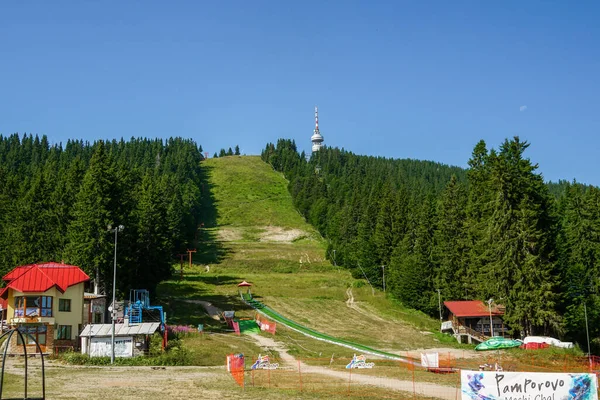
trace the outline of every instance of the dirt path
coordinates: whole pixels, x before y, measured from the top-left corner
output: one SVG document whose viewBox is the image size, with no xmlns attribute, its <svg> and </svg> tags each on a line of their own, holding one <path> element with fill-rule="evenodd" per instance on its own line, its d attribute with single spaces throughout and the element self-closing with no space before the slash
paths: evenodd
<svg viewBox="0 0 600 400">
<path fill-rule="evenodd" d="M 370 318 L 378 321 L 387 322 L 386 320 L 373 313 L 364 310 L 358 306 L 354 300 L 354 299 L 351 287 L 346 290 L 346 294 L 348 298 L 346 301 L 346 305 L 361 314 L 370 317 Z"/>
<path fill-rule="evenodd" d="M 189 303 L 198 304 L 202 306 L 210 317 L 218 321 L 220 320 L 222 312 L 220 309 L 214 306 L 209 302 L 206 301 L 186 299 L 182 301 L 184 301 Z"/>
<path fill-rule="evenodd" d="M 352 381 L 361 384 L 375 386 L 387 389 L 410 392 L 416 392 L 416 394 L 446 400 L 452 400 L 456 398 L 456 389 L 452 387 L 430 383 L 419 382 L 415 388 L 413 381 L 406 381 L 390 378 L 357 374 L 352 376 Z M 277 342 L 271 338 L 259 335 L 252 335 L 258 344 L 267 351 L 272 350 L 277 352 L 283 364 L 293 366 L 297 366 L 298 362 L 294 357 L 287 353 L 287 349 L 282 344 Z M 347 372 L 333 370 L 323 367 L 306 365 L 305 363 L 299 362 L 303 372 L 310 373 L 319 374 L 345 380 L 349 379 Z"/>
</svg>

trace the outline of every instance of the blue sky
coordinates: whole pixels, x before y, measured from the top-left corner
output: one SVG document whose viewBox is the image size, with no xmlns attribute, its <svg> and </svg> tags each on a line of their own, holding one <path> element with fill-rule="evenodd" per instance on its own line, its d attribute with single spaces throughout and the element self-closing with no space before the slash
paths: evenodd
<svg viewBox="0 0 600 400">
<path fill-rule="evenodd" d="M 0 133 L 45 133 L 54 144 L 72 138 L 91 140 L 138 136 L 167 138 L 174 135 L 193 138 L 210 154 L 237 144 L 245 154 L 259 154 L 265 145 L 282 137 L 295 139 L 300 149 L 310 151 L 314 106 L 319 105 L 321 131 L 327 145 L 341 147 L 359 154 L 432 160 L 465 167 L 476 141 L 482 139 L 495 148 L 506 138 L 516 135 L 532 143 L 527 155 L 538 164 L 546 180 L 565 179 L 600 185 L 600 23 L 600 2 L 596 1 L 472 1 L 261 1 L 56 1 L 0 2 Z"/>
</svg>

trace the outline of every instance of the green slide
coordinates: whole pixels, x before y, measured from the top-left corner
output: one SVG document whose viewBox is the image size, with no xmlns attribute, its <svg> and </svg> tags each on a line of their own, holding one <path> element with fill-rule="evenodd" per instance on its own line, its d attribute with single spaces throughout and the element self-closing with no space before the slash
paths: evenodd
<svg viewBox="0 0 600 400">
<path fill-rule="evenodd" d="M 248 294 L 243 294 L 241 299 L 260 313 L 291 329 L 310 337 L 319 340 L 346 347 L 357 351 L 385 358 L 405 362 L 412 363 L 416 365 L 420 365 L 419 363 L 408 360 L 398 355 L 377 350 L 366 346 L 330 336 L 313 330 L 303 326 L 279 314 L 270 308 L 258 301 L 254 299 Z"/>
</svg>

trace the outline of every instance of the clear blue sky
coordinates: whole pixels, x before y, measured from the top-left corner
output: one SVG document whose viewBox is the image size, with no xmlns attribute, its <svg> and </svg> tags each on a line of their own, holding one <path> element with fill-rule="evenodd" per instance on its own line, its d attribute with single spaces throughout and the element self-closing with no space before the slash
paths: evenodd
<svg viewBox="0 0 600 400">
<path fill-rule="evenodd" d="M 91 141 L 102 138 L 183 136 L 193 138 L 211 153 L 238 144 L 245 154 L 258 154 L 265 145 L 282 137 L 295 139 L 300 149 L 310 151 L 314 106 L 319 105 L 321 130 L 327 145 L 341 147 L 359 154 L 432 160 L 465 167 L 474 146 L 480 138 L 495 148 L 507 137 L 518 135 L 532 143 L 528 154 L 547 180 L 572 179 L 600 186 L 600 1 L 349 1 L 246 1 L 51 1 L 0 2 L 0 134 L 23 133 L 46 134 L 54 144 L 75 137 Z"/>
</svg>

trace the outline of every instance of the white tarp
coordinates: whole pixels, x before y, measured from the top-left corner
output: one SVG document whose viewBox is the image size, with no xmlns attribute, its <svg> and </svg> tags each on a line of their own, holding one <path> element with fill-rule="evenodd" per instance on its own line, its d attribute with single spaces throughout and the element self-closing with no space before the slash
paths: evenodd
<svg viewBox="0 0 600 400">
<path fill-rule="evenodd" d="M 90 357 L 111 356 L 111 337 L 92 337 L 90 344 Z M 115 357 L 133 357 L 133 337 L 115 337 Z"/>
<path fill-rule="evenodd" d="M 481 399 L 494 400 L 552 400 L 575 399 L 598 400 L 597 389 L 597 378 L 595 374 L 579 373 L 543 373 L 521 372 L 475 371 L 461 370 L 461 391 L 463 400 L 477 400 Z"/>
<path fill-rule="evenodd" d="M 444 321 L 443 323 L 442 321 L 441 329 L 442 331 L 446 330 L 450 330 L 453 329 L 453 322 L 451 321 Z"/>
<path fill-rule="evenodd" d="M 526 336 L 523 341 L 525 344 L 532 343 L 545 343 L 554 346 L 564 348 L 573 348 L 574 344 L 571 342 L 563 342 L 557 339 L 551 337 L 541 336 Z"/>
<path fill-rule="evenodd" d="M 436 351 L 436 353 L 421 353 L 421 365 L 426 368 L 439 368 L 439 355 Z"/>
</svg>

